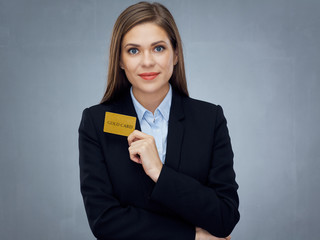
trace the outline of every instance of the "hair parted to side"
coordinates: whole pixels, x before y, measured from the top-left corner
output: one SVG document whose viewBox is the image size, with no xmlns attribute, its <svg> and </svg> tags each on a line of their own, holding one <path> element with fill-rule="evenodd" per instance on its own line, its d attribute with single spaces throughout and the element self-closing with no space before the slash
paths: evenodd
<svg viewBox="0 0 320 240">
<path fill-rule="evenodd" d="M 178 62 L 174 67 L 172 76 L 169 81 L 173 88 L 181 94 L 187 96 L 189 96 L 187 88 L 186 76 L 185 75 L 184 61 L 181 38 L 177 27 L 173 17 L 166 7 L 159 3 L 140 2 L 130 6 L 121 13 L 115 23 L 112 34 L 110 46 L 108 72 L 107 87 L 101 102 L 102 103 L 111 101 L 122 95 L 131 85 L 126 76 L 124 71 L 120 67 L 120 59 L 122 39 L 127 32 L 137 25 L 148 22 L 154 23 L 163 28 L 167 33 L 173 48 L 178 53 Z"/>
</svg>

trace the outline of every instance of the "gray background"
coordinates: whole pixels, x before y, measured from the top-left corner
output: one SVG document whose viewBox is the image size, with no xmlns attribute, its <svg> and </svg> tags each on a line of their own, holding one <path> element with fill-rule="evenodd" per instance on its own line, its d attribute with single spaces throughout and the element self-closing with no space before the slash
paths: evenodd
<svg viewBox="0 0 320 240">
<path fill-rule="evenodd" d="M 183 40 L 190 96 L 222 105 L 227 118 L 235 155 L 235 168 L 239 185 L 241 220 L 232 234 L 233 239 L 319 239 L 320 231 L 319 157 L 320 85 L 320 1 L 304 0 L 240 0 L 188 1 L 161 1 L 170 9 L 176 20 Z M 0 0 L 0 7 L 0 132 L 1 136 L 0 149 L 0 239 L 5 240 L 55 240 L 59 239 L 78 240 L 94 239 L 89 229 L 79 189 L 77 131 L 83 109 L 100 101 L 106 85 L 108 49 L 112 26 L 120 12 L 135 1 L 75 0 L 71 1 L 53 0 Z"/>
</svg>

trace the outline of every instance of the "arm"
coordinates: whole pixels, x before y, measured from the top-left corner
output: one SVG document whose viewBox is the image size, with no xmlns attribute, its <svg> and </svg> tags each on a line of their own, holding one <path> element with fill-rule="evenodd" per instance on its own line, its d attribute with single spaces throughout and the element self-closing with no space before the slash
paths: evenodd
<svg viewBox="0 0 320 240">
<path fill-rule="evenodd" d="M 137 239 L 141 240 L 146 239 L 195 239 L 195 233 L 194 226 L 188 224 L 178 219 L 157 214 L 138 208 L 131 206 L 121 206 L 119 202 L 115 197 L 113 193 L 112 185 L 109 179 L 107 170 L 100 144 L 97 139 L 97 133 L 90 115 L 90 109 L 85 109 L 83 114 L 79 129 L 79 155 L 81 190 L 90 227 L 95 237 L 101 240 L 106 239 Z"/>
<path fill-rule="evenodd" d="M 233 170 L 233 154 L 226 124 L 226 120 L 223 114 L 222 108 L 218 105 L 216 122 L 214 128 L 214 134 L 212 162 L 211 168 L 209 172 L 208 180 L 205 186 L 195 179 L 182 173 L 176 171 L 164 165 L 151 196 L 151 199 L 165 206 L 173 211 L 184 219 L 190 222 L 195 226 L 205 229 L 211 234 L 217 237 L 225 237 L 229 235 L 239 220 L 239 215 L 238 208 L 239 202 L 237 192 L 238 186 L 235 181 L 235 174 Z"/>
</svg>

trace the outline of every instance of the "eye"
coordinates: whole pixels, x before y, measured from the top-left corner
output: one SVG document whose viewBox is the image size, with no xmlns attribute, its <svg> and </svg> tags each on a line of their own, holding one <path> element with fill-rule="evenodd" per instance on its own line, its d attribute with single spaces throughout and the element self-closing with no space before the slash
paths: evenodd
<svg viewBox="0 0 320 240">
<path fill-rule="evenodd" d="M 134 55 L 138 53 L 139 52 L 137 48 L 131 48 L 127 51 L 131 54 Z"/>
<path fill-rule="evenodd" d="M 156 46 L 154 50 L 157 52 L 162 52 L 165 48 L 162 46 Z"/>
</svg>

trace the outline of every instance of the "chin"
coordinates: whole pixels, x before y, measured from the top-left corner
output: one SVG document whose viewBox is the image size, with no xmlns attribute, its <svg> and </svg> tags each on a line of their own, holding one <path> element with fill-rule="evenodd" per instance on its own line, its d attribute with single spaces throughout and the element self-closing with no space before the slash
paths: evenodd
<svg viewBox="0 0 320 240">
<path fill-rule="evenodd" d="M 153 93 L 159 93 L 165 90 L 168 90 L 168 82 L 165 84 L 161 84 L 153 83 L 155 84 L 150 83 L 146 84 L 143 84 L 143 86 L 133 86 L 134 89 L 135 87 L 138 91 L 150 94 Z"/>
</svg>

